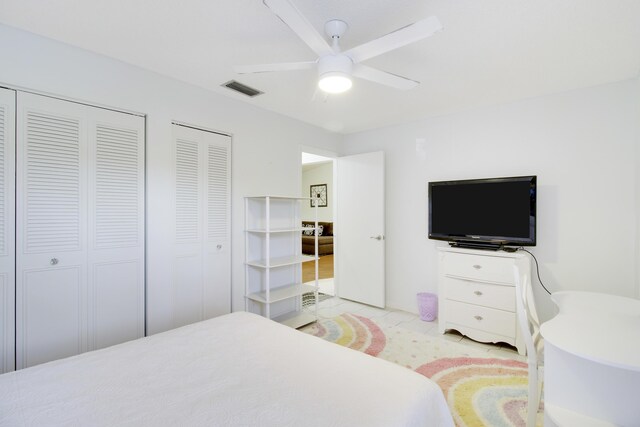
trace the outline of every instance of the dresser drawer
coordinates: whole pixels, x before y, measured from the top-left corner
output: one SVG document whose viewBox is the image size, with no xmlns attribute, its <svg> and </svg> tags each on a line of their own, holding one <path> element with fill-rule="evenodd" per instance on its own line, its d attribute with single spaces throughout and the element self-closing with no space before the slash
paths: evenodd
<svg viewBox="0 0 640 427">
<path fill-rule="evenodd" d="M 446 277 L 442 279 L 443 286 L 442 289 L 447 299 L 508 311 L 515 312 L 515 287 L 507 285 L 496 285 Z"/>
<path fill-rule="evenodd" d="M 516 322 L 515 313 L 450 300 L 446 300 L 446 319 L 448 323 L 454 323 L 487 332 L 493 334 L 497 334 L 508 337 L 516 337 Z"/>
<path fill-rule="evenodd" d="M 443 274 L 450 277 L 458 277 L 492 283 L 514 284 L 513 260 L 509 258 L 468 254 L 448 253 L 444 255 L 442 262 Z"/>
</svg>

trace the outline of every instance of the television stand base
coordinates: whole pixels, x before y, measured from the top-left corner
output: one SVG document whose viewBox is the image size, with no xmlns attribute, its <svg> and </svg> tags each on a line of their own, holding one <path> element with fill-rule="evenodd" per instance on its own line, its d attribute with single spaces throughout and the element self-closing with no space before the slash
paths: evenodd
<svg viewBox="0 0 640 427">
<path fill-rule="evenodd" d="M 466 241 L 454 241 L 449 243 L 450 247 L 461 248 L 488 250 L 498 251 L 504 247 L 501 243 L 480 242 Z"/>
</svg>

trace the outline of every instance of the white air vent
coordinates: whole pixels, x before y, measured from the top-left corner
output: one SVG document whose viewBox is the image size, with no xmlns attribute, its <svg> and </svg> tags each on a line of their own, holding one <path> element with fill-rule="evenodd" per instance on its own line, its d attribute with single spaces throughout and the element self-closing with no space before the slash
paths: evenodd
<svg viewBox="0 0 640 427">
<path fill-rule="evenodd" d="M 258 90 L 250 87 L 239 82 L 234 80 L 224 83 L 222 86 L 251 97 L 254 97 L 263 94 L 264 92 Z"/>
</svg>

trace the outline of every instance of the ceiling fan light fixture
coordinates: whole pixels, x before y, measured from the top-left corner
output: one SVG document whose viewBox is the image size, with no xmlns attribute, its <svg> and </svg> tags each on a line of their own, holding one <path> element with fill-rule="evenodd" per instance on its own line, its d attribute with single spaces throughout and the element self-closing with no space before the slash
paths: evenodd
<svg viewBox="0 0 640 427">
<path fill-rule="evenodd" d="M 343 54 L 331 54 L 319 58 L 318 63 L 318 73 L 319 77 L 318 86 L 322 91 L 333 94 L 341 93 L 349 90 L 352 86 L 352 82 L 351 75 L 353 63 L 349 57 Z"/>
<path fill-rule="evenodd" d="M 322 91 L 333 94 L 336 94 L 344 92 L 348 90 L 352 87 L 352 82 L 351 78 L 348 74 L 338 71 L 333 72 L 328 72 L 320 76 L 320 78 L 318 82 L 318 86 Z"/>
</svg>

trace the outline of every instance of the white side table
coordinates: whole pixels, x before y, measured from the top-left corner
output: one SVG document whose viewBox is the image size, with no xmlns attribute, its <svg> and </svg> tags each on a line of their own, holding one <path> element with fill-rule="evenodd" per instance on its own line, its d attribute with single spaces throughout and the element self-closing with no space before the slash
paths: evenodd
<svg viewBox="0 0 640 427">
<path fill-rule="evenodd" d="M 559 308 L 559 315 L 541 326 L 541 333 L 545 340 L 544 369 L 545 425 L 590 425 L 597 426 L 602 425 L 635 426 L 640 424 L 640 406 L 638 398 L 640 391 L 640 300 L 605 294 L 588 292 L 560 292 L 552 294 L 552 299 Z"/>
</svg>

